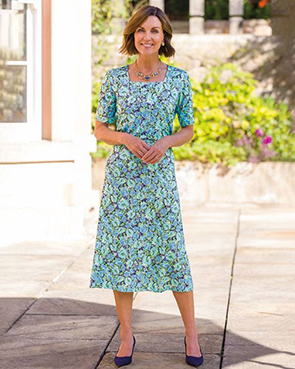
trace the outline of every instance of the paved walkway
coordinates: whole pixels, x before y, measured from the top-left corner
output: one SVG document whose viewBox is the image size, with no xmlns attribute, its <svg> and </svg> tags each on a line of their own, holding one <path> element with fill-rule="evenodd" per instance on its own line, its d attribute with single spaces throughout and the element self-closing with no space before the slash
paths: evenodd
<svg viewBox="0 0 295 369">
<path fill-rule="evenodd" d="M 223 368 L 247 369 L 254 368 L 295 368 L 295 209 L 285 207 L 250 205 L 239 206 L 208 205 L 201 207 L 182 206 L 182 211 L 187 249 L 191 265 L 195 287 L 195 306 L 197 325 L 205 358 L 202 368 L 218 369 Z M 88 288 L 95 238 L 97 214 L 90 214 L 87 224 L 85 238 L 72 242 L 32 243 L 14 244 L 0 248 L 1 312 L 0 369 L 42 368 L 75 369 L 114 368 L 113 359 L 119 345 L 120 332 L 112 290 Z M 183 341 L 184 331 L 180 314 L 172 292 L 156 293 L 144 291 L 134 294 L 133 325 L 137 343 L 130 368 L 188 368 L 185 362 Z"/>
</svg>

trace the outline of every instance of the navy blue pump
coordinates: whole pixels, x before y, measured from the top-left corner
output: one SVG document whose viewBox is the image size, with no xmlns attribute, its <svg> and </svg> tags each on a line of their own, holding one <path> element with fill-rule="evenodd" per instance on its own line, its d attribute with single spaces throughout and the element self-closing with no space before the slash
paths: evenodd
<svg viewBox="0 0 295 369">
<path fill-rule="evenodd" d="M 192 356 L 188 356 L 186 353 L 186 337 L 184 337 L 185 351 L 186 359 L 186 363 L 189 365 L 196 367 L 200 366 L 204 361 L 203 354 L 200 346 L 201 355 L 200 357 Z"/>
<path fill-rule="evenodd" d="M 132 352 L 131 356 L 127 356 L 119 357 L 116 355 L 114 359 L 115 364 L 120 367 L 121 366 L 129 365 L 132 361 L 132 357 L 136 341 L 134 335 L 133 336 L 134 341 L 133 345 Z"/>
</svg>

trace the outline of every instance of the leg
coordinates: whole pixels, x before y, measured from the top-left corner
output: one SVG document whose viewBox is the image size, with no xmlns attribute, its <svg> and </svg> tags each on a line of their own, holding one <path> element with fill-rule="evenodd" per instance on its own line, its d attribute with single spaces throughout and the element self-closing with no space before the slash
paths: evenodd
<svg viewBox="0 0 295 369">
<path fill-rule="evenodd" d="M 187 349 L 187 355 L 191 356 L 195 356 L 199 357 L 201 354 L 198 342 L 198 334 L 196 325 L 195 321 L 194 306 L 194 298 L 193 291 L 183 292 L 179 292 L 173 291 L 174 296 L 177 302 L 182 318 L 183 322 L 185 326 L 185 330 Z"/>
<path fill-rule="evenodd" d="M 122 292 L 113 290 L 116 306 L 117 313 L 120 321 L 120 333 L 121 343 L 118 353 L 117 351 L 117 356 L 130 356 L 132 352 L 133 342 L 132 319 L 133 292 Z"/>
</svg>

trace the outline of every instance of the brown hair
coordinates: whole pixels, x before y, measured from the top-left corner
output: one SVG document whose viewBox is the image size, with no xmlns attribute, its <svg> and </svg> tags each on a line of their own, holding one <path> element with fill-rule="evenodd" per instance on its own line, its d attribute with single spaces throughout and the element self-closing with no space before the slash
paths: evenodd
<svg viewBox="0 0 295 369">
<path fill-rule="evenodd" d="M 170 57 L 175 55 L 175 49 L 171 46 L 172 32 L 172 27 L 170 21 L 168 17 L 160 8 L 154 6 L 146 5 L 135 12 L 130 19 L 124 29 L 123 34 L 123 41 L 122 45 L 119 50 L 120 53 L 130 55 L 138 54 L 138 51 L 135 46 L 134 39 L 134 33 L 139 26 L 151 15 L 157 16 L 161 22 L 163 30 L 164 36 L 164 41 L 165 45 L 160 47 L 159 52 L 158 50 L 159 55 L 163 55 L 166 57 Z"/>
</svg>

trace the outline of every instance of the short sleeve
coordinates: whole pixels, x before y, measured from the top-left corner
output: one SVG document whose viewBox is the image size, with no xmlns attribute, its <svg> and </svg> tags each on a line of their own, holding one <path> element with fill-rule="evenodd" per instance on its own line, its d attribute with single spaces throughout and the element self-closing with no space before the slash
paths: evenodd
<svg viewBox="0 0 295 369">
<path fill-rule="evenodd" d="M 109 124 L 115 124 L 116 108 L 116 95 L 113 90 L 111 69 L 105 75 L 102 81 L 99 94 L 97 107 L 96 114 L 96 119 L 101 122 Z"/>
<path fill-rule="evenodd" d="M 176 109 L 176 114 L 177 112 L 179 122 L 181 127 L 185 127 L 194 124 L 194 113 L 193 108 L 192 93 L 192 89 L 190 80 L 189 76 L 187 72 L 185 72 L 182 83 L 182 87 L 180 93 Z"/>
</svg>

